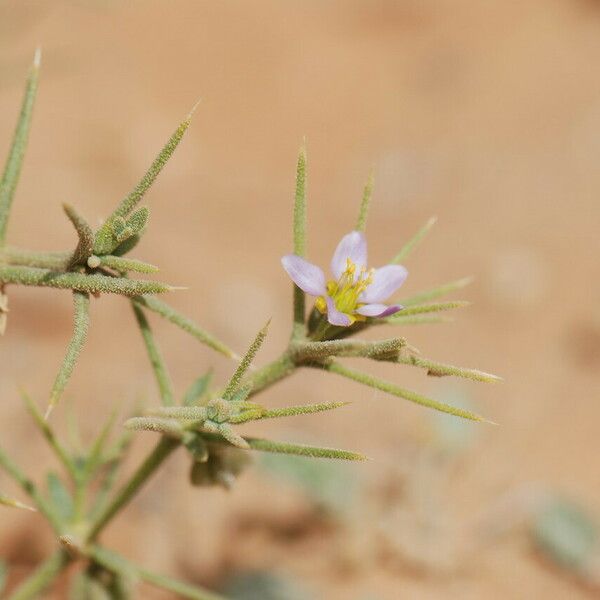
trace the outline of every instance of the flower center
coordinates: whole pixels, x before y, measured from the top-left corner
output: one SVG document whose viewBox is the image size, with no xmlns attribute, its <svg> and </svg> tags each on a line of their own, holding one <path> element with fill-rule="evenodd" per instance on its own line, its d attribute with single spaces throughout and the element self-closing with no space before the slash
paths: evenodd
<svg viewBox="0 0 600 600">
<path fill-rule="evenodd" d="M 374 269 L 367 270 L 365 266 L 362 267 L 356 279 L 356 264 L 349 258 L 347 258 L 346 268 L 340 277 L 338 281 L 332 280 L 327 283 L 327 293 L 333 300 L 337 309 L 341 312 L 349 315 L 353 315 L 354 311 L 360 306 L 359 297 L 372 282 L 373 278 Z M 316 307 L 322 314 L 326 314 L 327 306 L 326 301 L 322 296 L 316 299 Z M 355 315 L 354 317 L 363 320 L 365 319 Z"/>
</svg>

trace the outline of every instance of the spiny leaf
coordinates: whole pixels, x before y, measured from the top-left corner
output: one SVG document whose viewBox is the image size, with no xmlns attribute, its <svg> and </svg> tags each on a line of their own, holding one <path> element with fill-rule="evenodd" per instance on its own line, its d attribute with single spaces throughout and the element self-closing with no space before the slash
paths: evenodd
<svg viewBox="0 0 600 600">
<path fill-rule="evenodd" d="M 306 252 L 306 222 L 307 218 L 306 199 L 306 149 L 303 145 L 300 150 L 297 163 L 296 178 L 296 185 L 294 209 L 294 226 L 293 230 L 294 236 L 294 253 L 299 256 L 305 256 Z"/>
<path fill-rule="evenodd" d="M 182 403 L 185 406 L 191 406 L 197 403 L 204 395 L 208 390 L 213 375 L 212 371 L 209 371 L 198 378 L 193 382 L 184 395 Z"/>
<path fill-rule="evenodd" d="M 322 403 L 301 405 L 268 410 L 260 410 L 250 411 L 249 415 L 242 413 L 238 416 L 233 417 L 228 421 L 231 423 L 242 423 L 251 420 L 258 420 L 272 418 L 276 418 L 309 414 L 331 410 L 347 405 L 349 402 L 329 402 L 327 403 Z"/>
<path fill-rule="evenodd" d="M 186 131 L 191 121 L 191 113 L 179 126 L 155 159 L 148 170 L 140 181 L 136 186 L 120 204 L 102 226 L 97 233 L 94 249 L 96 254 L 106 254 L 111 252 L 115 248 L 111 230 L 113 221 L 119 217 L 123 218 L 127 216 L 140 201 L 146 192 L 151 186 L 174 152 Z"/>
<path fill-rule="evenodd" d="M 473 281 L 473 277 L 466 277 L 443 284 L 435 288 L 418 293 L 408 298 L 402 300 L 398 303 L 406 307 L 431 301 L 457 290 L 464 288 Z"/>
<path fill-rule="evenodd" d="M 156 432 L 175 437 L 180 438 L 184 431 L 182 426 L 177 420 L 157 417 L 132 417 L 125 422 L 124 425 L 128 430 L 142 430 Z"/>
<path fill-rule="evenodd" d="M 425 224 L 402 248 L 396 256 L 392 259 L 391 264 L 397 264 L 405 260 L 422 240 L 437 221 L 437 217 L 431 217 Z"/>
<path fill-rule="evenodd" d="M 407 400 L 423 406 L 456 416 L 471 420 L 492 423 L 480 416 L 470 412 L 426 397 L 406 389 L 400 387 L 392 383 L 378 378 L 371 375 L 348 368 L 338 363 L 332 362 L 321 367 L 330 372 L 335 373 L 357 382 Z"/>
<path fill-rule="evenodd" d="M 247 371 L 250 367 L 255 356 L 265 340 L 270 322 L 270 319 L 261 330 L 260 330 L 244 356 L 234 374 L 228 384 L 222 396 L 225 400 L 232 400 L 234 395 L 238 390 L 242 380 Z"/>
<path fill-rule="evenodd" d="M 132 230 L 134 235 L 141 234 L 144 230 L 147 224 L 149 217 L 150 211 L 148 207 L 141 207 L 134 211 L 127 219 L 127 226 Z"/>
<path fill-rule="evenodd" d="M 94 258 L 98 258 L 99 262 L 94 264 L 94 266 L 88 263 L 91 268 L 95 268 L 98 266 L 106 267 L 121 272 L 126 272 L 131 271 L 143 273 L 154 273 L 159 270 L 157 266 L 134 259 L 124 258 L 117 256 L 106 255 L 99 257 L 91 257 Z"/>
<path fill-rule="evenodd" d="M 65 521 L 71 518 L 73 514 L 73 500 L 71 495 L 59 477 L 53 472 L 49 472 L 47 475 L 47 486 L 49 493 L 51 502 L 55 509 Z"/>
<path fill-rule="evenodd" d="M 36 509 L 15 499 L 14 499 L 3 494 L 0 494 L 0 505 L 16 508 L 24 509 L 36 512 Z M 0 592 L 2 588 L 0 585 Z"/>
<path fill-rule="evenodd" d="M 503 380 L 501 377 L 475 369 L 458 367 L 425 359 L 412 355 L 402 356 L 398 359 L 399 363 L 416 366 L 427 370 L 427 375 L 438 376 L 455 376 L 488 383 L 495 383 Z"/>
<path fill-rule="evenodd" d="M 66 354 L 58 374 L 56 378 L 51 392 L 49 404 L 46 412 L 45 419 L 49 417 L 50 413 L 57 404 L 72 374 L 76 362 L 86 340 L 89 326 L 89 297 L 87 293 L 75 291 L 73 294 L 74 306 L 74 330 L 73 335 L 69 343 Z"/>
<path fill-rule="evenodd" d="M 78 244 L 69 262 L 68 269 L 82 263 L 85 263 L 93 251 L 94 235 L 92 229 L 84 218 L 70 205 L 65 203 L 63 206 L 64 211 L 76 230 L 79 239 Z"/>
<path fill-rule="evenodd" d="M 250 394 L 252 390 L 252 385 L 246 385 L 239 388 L 232 396 L 230 401 L 234 403 L 243 402 L 247 399 Z"/>
<path fill-rule="evenodd" d="M 108 438 L 114 425 L 117 413 L 117 410 L 112 410 L 104 425 L 95 439 L 90 448 L 85 461 L 85 477 L 87 478 L 91 477 L 95 470 L 102 463 L 104 449 Z"/>
<path fill-rule="evenodd" d="M 439 303 L 431 303 L 407 307 L 384 320 L 387 322 L 394 323 L 402 317 L 420 314 L 441 312 L 458 308 L 462 308 L 470 305 L 472 303 L 465 301 L 449 301 L 451 302 Z"/>
<path fill-rule="evenodd" d="M 421 325 L 453 322 L 454 318 L 443 315 L 431 315 L 425 314 L 423 315 L 410 315 L 403 317 L 398 316 L 397 318 L 392 321 L 387 321 L 384 319 L 374 319 L 368 323 L 374 325 L 381 325 L 390 322 L 396 325 Z"/>
<path fill-rule="evenodd" d="M 327 458 L 358 461 L 363 461 L 368 459 L 364 456 L 357 453 L 336 449 L 310 446 L 285 442 L 281 442 L 249 437 L 244 438 L 248 443 L 251 449 L 267 452 L 305 456 L 315 458 Z"/>
<path fill-rule="evenodd" d="M 136 280 L 120 277 L 111 277 L 99 274 L 87 274 L 72 272 L 65 273 L 52 270 L 32 267 L 14 266 L 0 266 L 0 283 L 8 284 L 10 283 L 31 286 L 49 287 L 63 289 L 70 289 L 82 292 L 96 293 L 111 293 L 129 296 L 135 296 L 143 294 L 154 294 L 172 291 L 173 287 L 163 283 L 144 280 Z"/>
<path fill-rule="evenodd" d="M 37 48 L 28 78 L 17 124 L 12 143 L 0 183 L 0 246 L 4 246 L 7 224 L 15 191 L 18 183 L 28 139 L 39 78 L 39 69 L 41 58 L 41 51 Z"/>
<path fill-rule="evenodd" d="M 201 342 L 220 353 L 230 358 L 236 357 L 235 353 L 223 343 L 201 328 L 189 318 L 183 315 L 167 304 L 150 295 L 141 295 L 134 298 L 135 302 L 156 313 L 179 327 L 193 336 Z M 0 282 L 1 280 L 1 268 L 0 270 Z"/>
<path fill-rule="evenodd" d="M 55 434 L 53 430 L 42 414 L 37 405 L 24 390 L 21 390 L 21 396 L 29 413 L 32 417 L 34 422 L 48 443 L 67 470 L 73 477 L 77 477 L 77 468 L 72 458 Z"/>
<path fill-rule="evenodd" d="M 155 376 L 159 389 L 161 400 L 163 405 L 174 405 L 174 398 L 171 380 L 165 363 L 158 347 L 155 341 L 152 331 L 141 307 L 133 300 L 132 305 L 146 348 Z"/>
<path fill-rule="evenodd" d="M 362 232 L 366 231 L 367 218 L 372 195 L 374 182 L 374 177 L 372 172 L 369 177 L 365 186 L 364 190 L 357 223 L 356 230 Z"/>
<path fill-rule="evenodd" d="M 306 254 L 306 248 L 307 244 L 306 237 L 307 213 L 306 194 L 306 149 L 303 145 L 299 153 L 296 174 L 296 185 L 293 218 L 293 237 L 294 253 L 299 256 L 304 257 Z M 293 289 L 293 334 L 294 338 L 299 338 L 304 334 L 305 328 L 305 295 L 304 291 L 294 284 Z"/>
<path fill-rule="evenodd" d="M 115 256 L 122 256 L 128 253 L 136 247 L 139 242 L 141 238 L 141 234 L 135 234 L 130 237 L 113 249 L 112 254 Z"/>
<path fill-rule="evenodd" d="M 234 446 L 243 449 L 249 449 L 250 446 L 246 440 L 235 432 L 228 424 L 224 423 L 222 424 L 218 424 L 216 427 L 217 432 L 227 441 Z"/>
</svg>

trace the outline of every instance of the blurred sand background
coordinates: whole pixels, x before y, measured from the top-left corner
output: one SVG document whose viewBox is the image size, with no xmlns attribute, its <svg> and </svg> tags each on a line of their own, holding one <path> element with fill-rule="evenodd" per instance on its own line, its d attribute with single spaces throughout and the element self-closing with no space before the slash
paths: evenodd
<svg viewBox="0 0 600 600">
<path fill-rule="evenodd" d="M 475 283 L 457 296 L 475 302 L 452 323 L 398 331 L 430 358 L 497 372 L 507 381 L 496 386 L 427 378 L 424 373 L 401 366 L 365 366 L 403 385 L 445 400 L 460 397 L 500 426 L 467 426 L 472 441 L 456 465 L 441 495 L 456 547 L 462 546 L 472 518 L 493 505 L 498 497 L 532 481 L 567 494 L 600 518 L 599 422 L 600 416 L 599 226 L 600 214 L 600 3 L 589 0 L 523 0 L 519 2 L 459 0 L 203 1 L 0 1 L 0 137 L 3 154 L 13 130 L 25 75 L 36 44 L 43 45 L 43 73 L 29 149 L 10 224 L 9 243 L 36 249 L 72 248 L 75 237 L 59 206 L 68 200 L 96 224 L 138 180 L 171 131 L 200 97 L 201 102 L 188 135 L 146 199 L 152 211 L 150 229 L 134 256 L 161 266 L 160 279 L 190 288 L 173 293 L 169 301 L 241 351 L 266 319 L 273 316 L 272 332 L 258 363 L 275 356 L 288 337 L 290 284 L 278 261 L 291 245 L 291 214 L 296 153 L 305 135 L 309 152 L 310 258 L 325 264 L 340 236 L 353 226 L 364 183 L 373 166 L 377 184 L 368 228 L 371 263 L 383 265 L 430 215 L 440 218 L 429 238 L 409 260 L 404 295 L 466 275 L 475 275 Z M 382 515 L 372 508 L 358 517 L 351 544 L 338 527 L 304 527 L 305 500 L 298 490 L 255 469 L 245 474 L 232 492 L 189 488 L 186 457 L 179 453 L 106 533 L 105 541 L 145 566 L 214 586 L 233 571 L 273 567 L 306 584 L 317 598 L 354 600 L 409 598 L 587 598 L 593 593 L 557 571 L 519 536 L 501 538 L 467 559 L 454 547 L 447 550 L 450 568 L 415 568 L 400 556 L 383 558 L 366 532 Z M 269 390 L 263 400 L 274 405 L 345 398 L 354 404 L 334 414 L 249 426 L 256 433 L 355 449 L 374 459 L 352 469 L 370 496 L 385 487 L 426 432 L 431 417 L 424 408 L 312 371 Z M 19 383 L 44 404 L 72 327 L 69 293 L 10 288 L 11 314 L 0 361 L 1 443 L 38 476 L 55 461 L 32 428 L 16 392 Z M 129 406 L 142 395 L 155 402 L 154 383 L 128 306 L 120 298 L 93 301 L 90 339 L 68 391 L 89 439 L 114 405 Z M 0 554 L 15 565 L 14 578 L 25 574 L 54 544 L 40 518 L 15 511 L 1 511 Z M 210 365 L 224 378 L 232 366 L 171 326 L 152 318 L 179 392 Z M 140 434 L 133 453 L 139 457 L 155 440 Z M 439 555 L 441 540 L 432 536 L 423 554 Z M 59 429 L 65 418 L 64 405 L 53 415 Z M 168 598 L 146 588 L 140 598 Z M 2 490 L 14 490 L 0 473 Z"/>
</svg>

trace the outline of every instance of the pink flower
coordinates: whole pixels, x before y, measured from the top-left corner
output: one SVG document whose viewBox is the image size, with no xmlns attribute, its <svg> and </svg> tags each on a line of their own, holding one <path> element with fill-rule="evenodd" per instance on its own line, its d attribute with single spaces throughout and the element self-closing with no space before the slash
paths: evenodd
<svg viewBox="0 0 600 600">
<path fill-rule="evenodd" d="M 282 265 L 295 284 L 305 292 L 317 298 L 315 306 L 323 314 L 327 314 L 328 323 L 338 326 L 350 326 L 356 321 L 365 321 L 367 317 L 387 317 L 403 308 L 398 305 L 387 305 L 383 303 L 402 285 L 408 274 L 405 267 L 398 265 L 387 265 L 377 269 L 367 269 L 367 244 L 364 234 L 358 231 L 353 231 L 343 237 L 332 256 L 331 267 L 334 279 L 327 281 L 321 268 L 294 254 L 285 255 L 282 259 Z"/>
</svg>

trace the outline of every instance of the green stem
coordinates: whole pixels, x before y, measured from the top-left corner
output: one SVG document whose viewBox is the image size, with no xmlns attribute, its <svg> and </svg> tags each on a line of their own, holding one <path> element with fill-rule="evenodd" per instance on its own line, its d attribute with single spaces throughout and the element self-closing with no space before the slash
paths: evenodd
<svg viewBox="0 0 600 600">
<path fill-rule="evenodd" d="M 280 357 L 256 371 L 250 376 L 248 382 L 252 388 L 250 396 L 256 395 L 263 390 L 284 378 L 292 374 L 297 367 L 290 353 L 286 351 Z"/>
<path fill-rule="evenodd" d="M 152 585 L 175 593 L 178 597 L 193 600 L 224 600 L 223 597 L 207 590 L 202 589 L 166 576 L 157 574 L 136 565 L 119 555 L 100 546 L 92 546 L 89 551 L 88 554 L 93 561 L 111 572 L 127 576 L 132 575 L 136 576 Z"/>
<path fill-rule="evenodd" d="M 23 582 L 8 598 L 8 600 L 27 600 L 37 598 L 42 591 L 46 589 L 67 566 L 71 562 L 71 558 L 66 551 L 62 549 L 57 551 L 52 555 L 37 568 L 30 577 Z"/>
<path fill-rule="evenodd" d="M 128 503 L 155 471 L 179 444 L 178 440 L 166 437 L 162 437 L 160 441 L 136 471 L 131 478 L 121 489 L 113 499 L 100 514 L 93 525 L 87 537 L 89 541 L 94 541 L 109 522 Z"/>
</svg>

